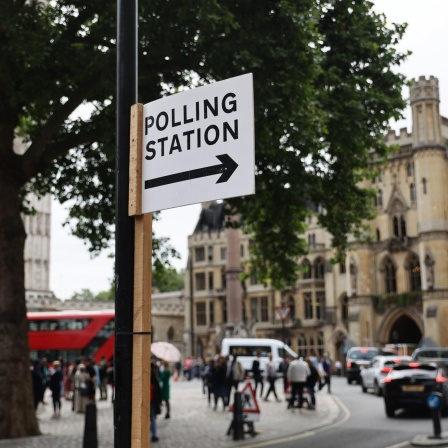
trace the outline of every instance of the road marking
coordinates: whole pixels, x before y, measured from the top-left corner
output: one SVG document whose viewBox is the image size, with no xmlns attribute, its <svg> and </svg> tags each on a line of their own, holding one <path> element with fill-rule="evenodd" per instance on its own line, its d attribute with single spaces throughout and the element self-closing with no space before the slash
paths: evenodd
<svg viewBox="0 0 448 448">
<path fill-rule="evenodd" d="M 323 432 L 336 427 L 340 426 L 346 422 L 350 418 L 351 414 L 349 410 L 340 399 L 336 395 L 332 395 L 333 400 L 337 402 L 338 405 L 343 412 L 345 416 L 340 420 L 334 423 L 316 429 L 312 431 L 308 431 L 295 435 L 276 439 L 245 446 L 244 448 L 258 448 L 265 447 L 302 439 L 313 436 L 317 433 Z M 394 447 L 388 447 L 391 448 L 396 448 Z"/>
<path fill-rule="evenodd" d="M 394 445 L 392 445 L 384 448 L 399 448 L 406 447 L 410 446 L 410 442 L 408 441 L 404 441 L 406 442 L 402 442 Z"/>
</svg>

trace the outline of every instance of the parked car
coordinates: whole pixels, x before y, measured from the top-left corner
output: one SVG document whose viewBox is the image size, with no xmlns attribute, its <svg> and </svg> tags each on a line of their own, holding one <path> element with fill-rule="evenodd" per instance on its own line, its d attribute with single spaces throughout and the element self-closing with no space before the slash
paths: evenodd
<svg viewBox="0 0 448 448">
<path fill-rule="evenodd" d="M 415 350 L 412 354 L 412 359 L 417 361 L 424 362 L 436 362 L 445 366 L 448 373 L 448 348 L 434 347 L 436 348 L 420 348 Z"/>
<path fill-rule="evenodd" d="M 444 369 L 438 363 L 423 363 L 411 361 L 395 365 L 383 381 L 383 394 L 385 406 L 385 412 L 388 417 L 393 417 L 397 409 L 428 409 L 426 401 L 428 396 L 431 392 L 439 392 L 443 394 L 442 405 L 442 412 L 446 415 L 448 408 L 448 388 L 447 377 Z"/>
<path fill-rule="evenodd" d="M 384 356 L 380 355 L 374 357 L 366 368 L 362 369 L 360 373 L 361 379 L 361 387 L 363 392 L 367 392 L 369 389 L 373 389 L 375 394 L 378 396 L 382 395 L 383 380 L 392 369 L 394 365 L 403 361 L 408 361 L 412 360 L 411 356 Z"/>
<path fill-rule="evenodd" d="M 346 374 L 348 385 L 355 381 L 360 384 L 360 374 L 362 369 L 368 366 L 370 362 L 375 356 L 382 355 L 396 355 L 395 351 L 387 349 L 381 349 L 377 347 L 353 347 L 348 350 L 346 358 Z"/>
</svg>

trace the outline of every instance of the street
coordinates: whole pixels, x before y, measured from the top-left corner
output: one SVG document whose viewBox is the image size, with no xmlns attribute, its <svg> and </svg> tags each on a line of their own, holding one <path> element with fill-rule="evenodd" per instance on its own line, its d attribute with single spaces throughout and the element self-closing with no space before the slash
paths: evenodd
<svg viewBox="0 0 448 448">
<path fill-rule="evenodd" d="M 255 444 L 250 447 L 272 446 L 284 448 L 290 448 L 308 444 L 314 447 L 323 448 L 332 448 L 336 447 L 353 448 L 402 448 L 411 446 L 410 442 L 417 434 L 424 434 L 431 435 L 433 430 L 431 417 L 426 413 L 398 412 L 395 418 L 387 418 L 384 409 L 383 398 L 369 393 L 362 393 L 360 386 L 356 384 L 348 385 L 345 378 L 333 377 L 332 382 L 333 398 L 338 401 L 344 412 L 344 417 L 339 421 L 326 427 L 313 431 L 306 432 L 296 437 L 283 441 L 281 439 L 277 440 L 270 445 L 264 444 Z M 442 419 L 442 432 L 448 426 L 448 419 Z M 316 395 L 318 401 L 321 395 L 327 392 L 320 392 Z"/>
</svg>

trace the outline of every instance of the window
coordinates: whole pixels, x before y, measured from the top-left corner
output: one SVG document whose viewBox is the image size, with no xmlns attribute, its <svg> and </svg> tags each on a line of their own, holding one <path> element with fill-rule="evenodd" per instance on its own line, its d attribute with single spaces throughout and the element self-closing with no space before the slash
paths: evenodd
<svg viewBox="0 0 448 448">
<path fill-rule="evenodd" d="M 314 267 L 314 275 L 315 279 L 324 279 L 324 261 L 322 258 L 318 258 L 315 260 Z"/>
<path fill-rule="evenodd" d="M 394 216 L 393 219 L 393 235 L 398 238 L 402 237 L 406 237 L 407 234 L 406 229 L 406 221 L 403 215 L 399 216 L 401 217 Z"/>
<path fill-rule="evenodd" d="M 214 288 L 214 279 L 213 272 L 209 272 L 208 275 L 208 286 L 209 290 L 213 290 Z"/>
<path fill-rule="evenodd" d="M 195 248 L 195 261 L 199 262 L 201 261 L 205 261 L 205 251 L 204 247 L 199 247 Z"/>
<path fill-rule="evenodd" d="M 242 243 L 240 246 L 240 255 L 242 258 L 246 255 L 244 255 L 245 253 L 244 246 Z"/>
<path fill-rule="evenodd" d="M 381 188 L 378 192 L 378 206 L 381 207 L 383 206 L 383 194 Z"/>
<path fill-rule="evenodd" d="M 427 182 L 426 178 L 424 178 L 422 179 L 423 189 L 423 194 L 427 194 Z"/>
<path fill-rule="evenodd" d="M 226 247 L 222 247 L 220 250 L 221 260 L 225 260 L 227 257 L 227 249 Z"/>
<path fill-rule="evenodd" d="M 226 289 L 226 270 L 224 269 L 222 269 L 221 274 L 221 281 L 222 289 Z"/>
<path fill-rule="evenodd" d="M 46 320 L 41 320 L 29 321 L 28 325 L 29 327 L 29 331 L 79 331 L 84 329 L 91 323 L 91 319 L 51 319 Z"/>
<path fill-rule="evenodd" d="M 225 300 L 224 300 L 222 304 L 223 321 L 224 323 L 227 322 L 227 304 Z"/>
<path fill-rule="evenodd" d="M 251 298 L 251 317 L 252 321 L 259 322 L 269 322 L 268 301 L 268 297 L 264 296 L 262 297 L 255 297 Z"/>
<path fill-rule="evenodd" d="M 383 174 L 383 170 L 380 170 L 379 173 L 379 182 L 383 182 L 383 178 L 384 178 Z"/>
<path fill-rule="evenodd" d="M 206 324 L 206 303 L 204 302 L 200 302 L 196 303 L 196 324 L 199 326 L 205 326 Z"/>
<path fill-rule="evenodd" d="M 214 302 L 209 302 L 209 322 L 210 324 L 214 324 L 215 323 L 214 310 Z"/>
<path fill-rule="evenodd" d="M 402 237 L 406 237 L 407 233 L 406 232 L 406 222 L 404 216 L 401 216 L 400 219 L 400 223 L 401 235 Z"/>
<path fill-rule="evenodd" d="M 407 173 L 408 177 L 410 177 L 414 175 L 414 164 L 411 162 L 410 161 L 407 165 Z"/>
<path fill-rule="evenodd" d="M 258 320 L 258 300 L 255 296 L 254 298 L 251 298 L 251 317 L 253 322 L 257 322 Z"/>
<path fill-rule="evenodd" d="M 311 265 L 308 259 L 306 259 L 302 262 L 303 274 L 303 279 L 310 279 L 312 278 L 311 269 Z"/>
<path fill-rule="evenodd" d="M 339 265 L 340 272 L 341 274 L 346 273 L 346 264 L 345 260 L 344 260 L 340 262 Z"/>
<path fill-rule="evenodd" d="M 385 263 L 385 289 L 386 293 L 394 293 L 397 291 L 396 286 L 396 282 L 395 267 L 391 259 L 388 258 Z"/>
<path fill-rule="evenodd" d="M 297 344 L 298 346 L 298 352 L 299 356 L 303 356 L 306 348 L 306 338 L 304 334 L 302 333 L 301 332 L 298 336 Z"/>
<path fill-rule="evenodd" d="M 341 313 L 342 321 L 346 329 L 348 329 L 349 315 L 349 302 L 348 297 L 349 296 L 345 295 L 344 296 L 341 300 Z"/>
<path fill-rule="evenodd" d="M 295 309 L 295 302 L 294 297 L 290 296 L 288 301 L 288 305 L 290 308 L 289 317 L 290 315 L 291 319 L 295 319 L 295 314 L 296 316 Z"/>
<path fill-rule="evenodd" d="M 378 229 L 376 229 L 376 239 L 378 242 L 381 241 L 381 237 L 380 230 Z"/>
<path fill-rule="evenodd" d="M 399 230 L 398 219 L 399 218 L 395 217 L 393 219 L 393 232 L 394 236 L 398 237 L 399 235 Z"/>
<path fill-rule="evenodd" d="M 308 237 L 308 245 L 311 247 L 309 248 L 314 248 L 316 244 L 316 238 L 315 234 L 309 234 Z"/>
<path fill-rule="evenodd" d="M 317 344 L 317 351 L 320 356 L 322 356 L 324 352 L 324 336 L 322 332 L 320 332 L 318 333 Z"/>
<path fill-rule="evenodd" d="M 325 293 L 323 292 L 317 292 L 316 295 L 316 318 L 319 319 L 324 319 L 325 317 Z"/>
<path fill-rule="evenodd" d="M 304 315 L 305 319 L 313 319 L 312 297 L 311 293 L 304 293 L 303 295 L 304 311 Z"/>
<path fill-rule="evenodd" d="M 210 246 L 208 248 L 208 261 L 212 261 L 213 259 L 213 248 L 214 247 Z"/>
<path fill-rule="evenodd" d="M 350 280 L 352 296 L 357 294 L 357 268 L 354 262 L 352 261 L 350 264 Z"/>
<path fill-rule="evenodd" d="M 413 202 L 413 204 L 416 200 L 416 189 L 414 183 L 410 184 L 410 194 L 411 202 Z"/>
<path fill-rule="evenodd" d="M 409 278 L 410 290 L 413 291 L 421 291 L 421 272 L 420 265 L 418 257 L 415 255 L 410 259 L 409 264 Z"/>
<path fill-rule="evenodd" d="M 269 320 L 268 309 L 268 298 L 266 297 L 261 297 L 260 300 L 260 319 L 262 322 L 266 322 Z"/>
<path fill-rule="evenodd" d="M 205 278 L 205 273 L 201 272 L 203 273 L 196 273 L 195 276 L 195 290 L 197 291 L 201 291 L 206 289 Z"/>
<path fill-rule="evenodd" d="M 173 327 L 171 326 L 170 326 L 167 333 L 167 340 L 169 341 L 173 341 L 174 339 L 175 332 Z"/>
<path fill-rule="evenodd" d="M 257 285 L 258 283 L 258 279 L 256 275 L 251 275 L 250 280 L 250 285 Z"/>
</svg>

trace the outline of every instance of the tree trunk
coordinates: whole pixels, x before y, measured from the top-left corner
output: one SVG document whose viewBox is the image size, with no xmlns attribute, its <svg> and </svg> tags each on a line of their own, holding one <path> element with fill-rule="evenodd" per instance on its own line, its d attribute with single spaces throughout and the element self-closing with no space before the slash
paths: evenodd
<svg viewBox="0 0 448 448">
<path fill-rule="evenodd" d="M 26 235 L 20 213 L 19 188 L 18 182 L 11 181 L 10 173 L 0 170 L 0 342 L 1 346 L 0 355 L 0 418 L 0 439 L 39 435 L 40 433 L 35 414 L 30 369 L 24 278 L 24 247 Z"/>
</svg>

